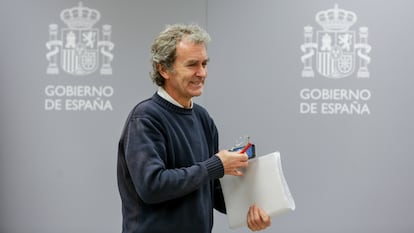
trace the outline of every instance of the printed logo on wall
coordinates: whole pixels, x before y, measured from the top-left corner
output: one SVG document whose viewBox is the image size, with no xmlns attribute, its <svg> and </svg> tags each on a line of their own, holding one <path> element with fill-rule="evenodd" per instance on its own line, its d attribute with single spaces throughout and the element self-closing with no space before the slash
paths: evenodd
<svg viewBox="0 0 414 233">
<path fill-rule="evenodd" d="M 360 27 L 358 32 L 349 29 L 357 22 L 357 16 L 354 12 L 338 8 L 337 3 L 334 8 L 318 12 L 315 17 L 315 20 L 323 29 L 316 31 L 316 41 L 313 40 L 314 30 L 312 26 L 304 26 L 304 42 L 301 46 L 301 50 L 304 54 L 301 58 L 303 65 L 301 76 L 304 78 L 315 78 L 315 68 L 319 76 L 331 79 L 340 79 L 355 76 L 359 79 L 367 79 L 371 76 L 367 65 L 372 61 L 368 55 L 372 48 L 368 43 L 368 27 Z M 345 89 L 337 88 L 331 89 L 303 88 L 300 92 L 300 97 L 302 101 L 300 104 L 300 114 L 327 114 L 332 115 L 339 114 L 358 115 L 371 114 L 368 106 L 368 102 L 371 98 L 371 92 L 367 89 Z"/>
<path fill-rule="evenodd" d="M 62 69 L 66 72 L 73 75 L 86 75 L 95 72 L 101 63 L 100 74 L 107 75 L 112 74 L 112 70 L 111 63 L 113 59 L 113 54 L 109 51 L 113 50 L 114 44 L 110 41 L 111 33 L 111 25 L 103 25 L 102 30 L 102 40 L 99 40 L 100 32 L 94 25 L 100 20 L 100 15 L 99 11 L 84 7 L 80 1 L 79 6 L 63 10 L 60 15 L 61 20 L 68 26 L 60 31 L 60 39 L 58 39 L 58 24 L 49 24 L 49 41 L 45 44 L 49 51 L 46 56 L 49 63 L 47 69 L 47 74 L 59 74 L 59 69 L 57 63 L 59 62 Z M 102 54 L 102 61 L 100 61 L 100 54 Z M 60 57 L 57 56 L 60 51 Z"/>
<path fill-rule="evenodd" d="M 65 23 L 67 27 L 60 30 L 57 24 L 49 24 L 49 41 L 45 44 L 48 51 L 46 55 L 48 63 L 46 74 L 53 75 L 59 75 L 61 69 L 69 75 L 78 76 L 84 76 L 92 74 L 98 70 L 100 75 L 112 75 L 112 68 L 111 63 L 114 57 L 112 53 L 114 45 L 111 41 L 111 25 L 106 24 L 102 26 L 102 33 L 94 26 L 100 20 L 101 16 L 100 11 L 83 6 L 82 2 L 79 2 L 78 6 L 62 10 L 60 14 L 60 19 Z M 75 86 L 71 85 L 54 84 L 46 86 L 44 91 L 47 97 L 45 100 L 45 110 L 54 111 L 59 111 L 63 110 L 72 111 L 112 111 L 113 109 L 110 100 L 114 92 L 112 86 L 78 85 Z"/>
</svg>

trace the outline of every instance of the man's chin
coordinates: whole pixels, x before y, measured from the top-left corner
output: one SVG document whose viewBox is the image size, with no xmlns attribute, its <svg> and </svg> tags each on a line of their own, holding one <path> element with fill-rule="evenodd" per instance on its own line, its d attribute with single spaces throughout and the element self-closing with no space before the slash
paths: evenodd
<svg viewBox="0 0 414 233">
<path fill-rule="evenodd" d="M 203 87 L 199 87 L 201 88 L 193 89 L 191 92 L 192 96 L 196 97 L 197 96 L 201 96 L 203 92 Z"/>
<path fill-rule="evenodd" d="M 195 92 L 191 95 L 194 97 L 197 97 L 202 95 L 202 92 Z"/>
</svg>

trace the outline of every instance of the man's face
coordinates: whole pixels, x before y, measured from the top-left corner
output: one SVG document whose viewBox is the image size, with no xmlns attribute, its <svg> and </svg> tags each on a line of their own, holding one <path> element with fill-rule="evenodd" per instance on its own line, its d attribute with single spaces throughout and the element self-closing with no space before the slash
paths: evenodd
<svg viewBox="0 0 414 233">
<path fill-rule="evenodd" d="M 176 45 L 176 57 L 172 71 L 167 71 L 163 72 L 163 76 L 166 80 L 164 87 L 171 97 L 184 106 L 189 107 L 192 97 L 201 95 L 203 90 L 205 79 L 207 75 L 207 69 L 208 55 L 204 44 L 196 44 L 184 39 Z"/>
</svg>

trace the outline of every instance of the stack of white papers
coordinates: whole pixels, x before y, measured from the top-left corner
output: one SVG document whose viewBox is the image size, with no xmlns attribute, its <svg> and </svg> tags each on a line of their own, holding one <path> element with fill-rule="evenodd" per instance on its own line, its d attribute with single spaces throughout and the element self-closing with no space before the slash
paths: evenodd
<svg viewBox="0 0 414 233">
<path fill-rule="evenodd" d="M 234 176 L 226 175 L 220 179 L 224 196 L 229 224 L 230 228 L 237 228 L 247 225 L 247 214 L 250 206 L 255 204 L 264 210 L 269 216 L 274 217 L 295 209 L 295 203 L 289 189 L 282 170 L 281 161 L 279 152 L 275 152 L 270 154 L 262 156 L 249 160 L 249 166 L 243 172 L 244 176 Z"/>
</svg>

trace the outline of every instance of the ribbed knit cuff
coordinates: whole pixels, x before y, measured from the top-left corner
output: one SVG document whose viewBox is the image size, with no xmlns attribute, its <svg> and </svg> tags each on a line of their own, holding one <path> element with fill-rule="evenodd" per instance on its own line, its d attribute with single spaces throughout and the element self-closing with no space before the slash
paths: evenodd
<svg viewBox="0 0 414 233">
<path fill-rule="evenodd" d="M 224 168 L 222 163 L 219 157 L 215 155 L 205 161 L 206 166 L 210 179 L 216 179 L 220 178 L 224 176 Z"/>
</svg>

